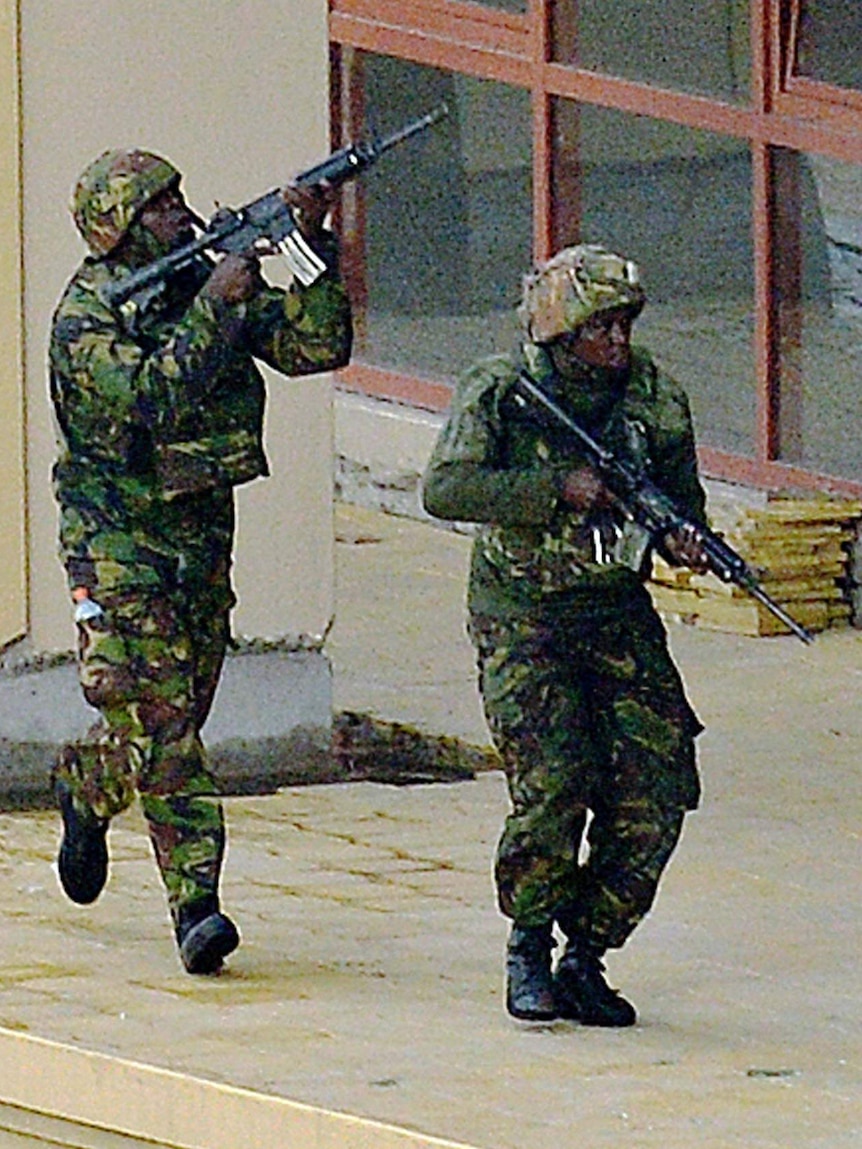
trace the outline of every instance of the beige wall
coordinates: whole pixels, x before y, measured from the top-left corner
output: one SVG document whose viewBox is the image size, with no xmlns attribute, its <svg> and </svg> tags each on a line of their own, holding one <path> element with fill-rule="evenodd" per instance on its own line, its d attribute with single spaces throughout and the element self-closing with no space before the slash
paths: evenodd
<svg viewBox="0 0 862 1149">
<path fill-rule="evenodd" d="M 0 298 L 0 646 L 23 635 L 26 629 L 25 546 L 25 510 L 22 377 L 20 212 L 17 38 L 17 4 L 10 0 L 0 2 L 0 282 L 4 286 Z"/>
<path fill-rule="evenodd" d="M 21 0 L 26 331 L 32 637 L 37 649 L 67 648 L 73 644 L 64 581 L 55 556 L 56 514 L 48 483 L 54 444 L 45 380 L 46 336 L 55 299 L 84 252 L 67 213 L 70 190 L 82 167 L 107 146 L 141 146 L 165 153 L 185 172 L 187 198 L 204 215 L 218 202 L 235 204 L 272 188 L 326 153 L 328 120 L 326 6 L 319 0 L 94 0 Z M 330 381 L 326 378 L 296 382 L 272 377 L 266 433 L 274 477 L 240 491 L 236 579 L 240 602 L 234 621 L 238 633 L 263 637 L 321 635 L 332 611 L 331 448 Z"/>
</svg>

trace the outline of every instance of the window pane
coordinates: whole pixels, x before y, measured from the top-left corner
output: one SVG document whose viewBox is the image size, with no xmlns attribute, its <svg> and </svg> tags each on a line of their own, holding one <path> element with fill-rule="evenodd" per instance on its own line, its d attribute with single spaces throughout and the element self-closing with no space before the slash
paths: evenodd
<svg viewBox="0 0 862 1149">
<path fill-rule="evenodd" d="M 577 241 L 601 243 L 635 260 L 641 267 L 649 302 L 636 327 L 635 336 L 688 391 L 701 443 L 745 454 L 752 453 L 756 402 L 753 356 L 753 256 L 751 234 L 751 162 L 747 147 L 733 140 L 624 113 L 560 100 L 555 105 L 554 195 L 557 213 L 555 227 L 559 247 Z"/>
<path fill-rule="evenodd" d="M 796 74 L 847 88 L 862 89 L 862 3 L 858 0 L 801 0 L 798 37 L 796 47 Z"/>
<path fill-rule="evenodd" d="M 508 12 L 521 14 L 526 12 L 527 8 L 527 0 L 478 0 L 482 5 Z"/>
<path fill-rule="evenodd" d="M 778 207 L 775 229 L 781 401 L 780 458 L 817 471 L 858 480 L 862 471 L 862 439 L 859 432 L 859 395 L 862 376 L 862 167 L 788 151 L 778 151 L 776 158 L 776 200 Z"/>
<path fill-rule="evenodd" d="M 667 88 L 741 102 L 748 100 L 750 63 L 748 0 L 700 0 L 696 5 L 686 0 L 558 0 L 552 6 L 552 40 L 555 61 Z"/>
<path fill-rule="evenodd" d="M 439 127 L 385 159 L 362 180 L 366 226 L 361 260 L 364 264 L 364 299 L 359 298 L 360 319 L 357 357 L 372 364 L 450 381 L 478 355 L 509 348 L 516 331 L 513 310 L 519 296 L 521 278 L 530 265 L 532 240 L 531 127 L 529 94 L 522 90 L 382 56 L 363 54 L 360 60 L 367 108 L 376 110 L 377 130 L 386 133 L 445 98 L 451 114 Z"/>
</svg>

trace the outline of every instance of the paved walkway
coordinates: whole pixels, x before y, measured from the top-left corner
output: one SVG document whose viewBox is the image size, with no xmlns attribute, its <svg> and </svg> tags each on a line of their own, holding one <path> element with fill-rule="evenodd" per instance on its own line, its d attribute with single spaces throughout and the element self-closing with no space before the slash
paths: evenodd
<svg viewBox="0 0 862 1149">
<path fill-rule="evenodd" d="M 674 626 L 671 637 L 694 703 L 708 729 L 700 741 L 705 803 L 689 821 L 652 916 L 609 964 L 610 976 L 640 1008 L 640 1025 L 631 1031 L 601 1032 L 561 1023 L 530 1031 L 507 1020 L 502 1007 L 502 957 L 506 928 L 494 907 L 489 864 L 507 800 L 499 773 L 456 784 L 398 788 L 367 784 L 286 789 L 271 797 L 230 799 L 225 901 L 242 928 L 244 943 L 221 978 L 196 980 L 180 973 L 168 930 L 163 900 L 137 811 L 124 816 L 112 828 L 112 881 L 95 907 L 80 910 L 63 899 L 52 871 L 58 828 L 51 813 L 0 815 L 0 904 L 6 924 L 0 959 L 0 1027 L 429 1133 L 486 1149 L 547 1149 L 548 1145 L 725 1149 L 857 1149 L 862 1142 L 862 913 L 859 902 L 862 730 L 862 634 L 847 630 L 824 635 L 809 649 L 792 639 L 748 639 Z M 486 739 L 461 620 L 468 540 L 422 524 L 345 506 L 339 509 L 339 615 L 331 637 L 337 704 L 479 741 Z"/>
</svg>

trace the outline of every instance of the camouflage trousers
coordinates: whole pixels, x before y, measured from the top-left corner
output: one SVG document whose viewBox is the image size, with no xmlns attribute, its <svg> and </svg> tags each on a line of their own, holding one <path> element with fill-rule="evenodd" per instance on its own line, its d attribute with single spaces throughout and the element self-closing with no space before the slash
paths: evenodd
<svg viewBox="0 0 862 1149">
<path fill-rule="evenodd" d="M 679 839 L 685 811 L 696 806 L 700 795 L 693 740 L 700 729 L 668 650 L 664 629 L 645 590 L 623 611 L 593 604 L 566 615 L 508 618 L 471 617 L 470 631 L 478 653 L 481 692 L 489 728 L 504 764 L 512 807 L 496 850 L 495 875 L 500 911 L 524 928 L 556 921 L 567 936 L 580 936 L 600 950 L 621 946 L 652 905 L 662 873 Z"/>
<path fill-rule="evenodd" d="M 105 613 L 78 624 L 79 676 L 86 699 L 102 716 L 84 739 L 65 748 L 55 770 L 71 787 L 74 803 L 108 820 L 128 807 L 138 793 L 172 914 L 176 920 L 179 909 L 216 896 L 226 840 L 225 821 L 216 783 L 208 770 L 200 732 L 210 710 L 223 662 L 229 634 L 229 610 L 232 600 L 228 576 L 229 550 L 202 579 L 184 586 L 134 588 L 134 572 L 118 579 L 119 564 L 95 564 L 96 584 L 91 593 Z"/>
</svg>

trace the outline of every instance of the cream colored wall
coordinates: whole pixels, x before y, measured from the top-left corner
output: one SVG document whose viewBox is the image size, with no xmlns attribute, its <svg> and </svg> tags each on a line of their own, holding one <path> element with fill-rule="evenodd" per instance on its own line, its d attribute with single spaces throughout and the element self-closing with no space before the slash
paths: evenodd
<svg viewBox="0 0 862 1149">
<path fill-rule="evenodd" d="M 25 541 L 25 507 L 21 339 L 21 276 L 18 97 L 17 36 L 17 4 L 12 0 L 0 2 L 0 283 L 4 284 L 0 298 L 0 468 L 0 646 L 23 635 L 26 628 Z"/>
<path fill-rule="evenodd" d="M 67 211 L 70 190 L 82 167 L 107 146 L 141 146 L 167 154 L 186 174 L 185 189 L 191 204 L 207 215 L 216 202 L 235 204 L 272 188 L 326 153 L 328 141 L 326 5 L 320 0 L 81 0 L 72 3 L 21 0 L 27 380 L 31 555 L 32 638 L 38 650 L 63 649 L 73 644 L 64 581 L 55 556 L 56 514 L 48 483 L 54 443 L 45 379 L 46 336 L 54 303 L 83 253 Z M 330 380 L 325 377 L 299 382 L 275 377 L 269 391 L 267 438 L 273 476 L 240 491 L 236 579 L 240 602 L 234 619 L 237 633 L 261 637 L 321 635 L 332 612 L 331 445 Z"/>
</svg>

